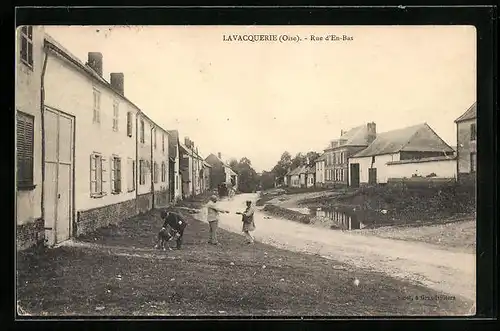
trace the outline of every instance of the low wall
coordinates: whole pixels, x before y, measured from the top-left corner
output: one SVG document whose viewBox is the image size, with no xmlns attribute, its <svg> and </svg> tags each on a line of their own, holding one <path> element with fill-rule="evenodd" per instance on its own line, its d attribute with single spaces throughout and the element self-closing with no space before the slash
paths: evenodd
<svg viewBox="0 0 500 331">
<path fill-rule="evenodd" d="M 142 194 L 137 196 L 137 212 L 140 213 L 145 213 L 151 210 L 152 209 L 153 195 L 152 193 L 145 193 L 147 194 Z"/>
<path fill-rule="evenodd" d="M 16 226 L 16 246 L 18 251 L 42 244 L 44 243 L 45 239 L 44 220 L 40 218 L 32 222 Z"/>
<path fill-rule="evenodd" d="M 167 190 L 163 191 L 156 191 L 154 195 L 155 202 L 154 204 L 155 208 L 164 208 L 168 207 L 170 203 L 169 196 L 169 191 Z"/>
<path fill-rule="evenodd" d="M 123 220 L 136 215 L 136 200 L 132 199 L 127 201 L 92 209 L 77 212 L 77 219 L 74 234 L 77 237 L 84 234 L 92 232 L 98 229 L 112 224 L 116 224 Z"/>
</svg>

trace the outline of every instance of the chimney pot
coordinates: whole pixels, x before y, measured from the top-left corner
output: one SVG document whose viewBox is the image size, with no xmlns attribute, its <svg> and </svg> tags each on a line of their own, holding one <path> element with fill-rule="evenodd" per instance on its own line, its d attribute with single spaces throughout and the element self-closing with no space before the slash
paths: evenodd
<svg viewBox="0 0 500 331">
<path fill-rule="evenodd" d="M 122 95 L 124 95 L 124 74 L 122 73 L 111 73 L 110 76 L 110 83 L 113 88 Z"/>
<path fill-rule="evenodd" d="M 98 52 L 89 52 L 88 55 L 88 62 L 87 64 L 98 74 L 102 77 L 103 71 L 103 58 L 102 53 Z"/>
<path fill-rule="evenodd" d="M 221 152 L 218 152 L 218 158 L 221 159 Z"/>
</svg>

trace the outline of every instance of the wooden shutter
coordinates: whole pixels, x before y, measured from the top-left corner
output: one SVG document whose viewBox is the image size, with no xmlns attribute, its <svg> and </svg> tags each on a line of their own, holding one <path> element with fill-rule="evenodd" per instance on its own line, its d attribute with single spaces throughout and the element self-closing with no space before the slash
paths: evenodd
<svg viewBox="0 0 500 331">
<path fill-rule="evenodd" d="M 96 173 L 96 156 L 93 154 L 91 154 L 90 157 L 90 194 L 93 195 L 96 193 L 97 193 L 97 183 L 96 178 L 97 180 Z"/>
<path fill-rule="evenodd" d="M 115 178 L 115 184 L 116 190 L 117 192 L 121 192 L 121 159 L 119 158 L 114 159 L 116 160 L 115 171 L 116 171 Z"/>
<path fill-rule="evenodd" d="M 105 183 L 107 183 L 106 176 L 107 171 L 106 168 L 106 164 L 107 160 L 105 158 L 101 157 L 100 160 L 101 167 L 100 168 L 100 177 L 101 181 L 100 186 L 100 193 L 104 194 L 105 193 L 107 192 L 106 189 Z"/>
<path fill-rule="evenodd" d="M 33 151 L 34 129 L 34 119 L 32 116 L 18 112 L 17 115 L 17 144 L 16 148 L 17 154 L 17 181 L 19 186 L 28 186 L 33 185 Z"/>
<path fill-rule="evenodd" d="M 115 181 L 115 163 L 116 159 L 115 157 L 111 157 L 110 162 L 110 174 L 111 188 L 111 192 L 114 193 L 116 192 Z"/>
<path fill-rule="evenodd" d="M 132 185 L 132 189 L 135 190 L 136 178 L 136 169 L 135 160 L 132 160 L 132 178 L 133 180 Z"/>
<path fill-rule="evenodd" d="M 130 110 L 127 114 L 127 135 L 130 137 L 132 137 L 133 121 L 132 117 L 132 113 Z"/>
</svg>

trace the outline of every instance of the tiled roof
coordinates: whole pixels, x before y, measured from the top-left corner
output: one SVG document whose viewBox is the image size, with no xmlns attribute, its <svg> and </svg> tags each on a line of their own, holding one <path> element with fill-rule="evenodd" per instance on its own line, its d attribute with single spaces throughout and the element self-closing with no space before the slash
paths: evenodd
<svg viewBox="0 0 500 331">
<path fill-rule="evenodd" d="M 453 149 L 447 144 L 425 123 L 417 125 L 378 134 L 376 139 L 365 149 L 357 153 L 352 157 L 363 157 L 396 153 L 402 151 L 419 151 L 434 152 L 438 151 L 447 152 L 453 152 Z"/>
<path fill-rule="evenodd" d="M 456 122 L 459 122 L 467 120 L 474 119 L 477 117 L 477 102 L 474 102 L 474 104 L 470 106 L 468 110 L 458 118 L 454 121 Z"/>
</svg>

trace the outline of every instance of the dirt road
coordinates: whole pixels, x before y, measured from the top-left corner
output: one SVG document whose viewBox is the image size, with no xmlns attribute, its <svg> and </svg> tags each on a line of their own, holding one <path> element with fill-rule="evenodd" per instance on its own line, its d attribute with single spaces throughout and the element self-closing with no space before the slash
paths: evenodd
<svg viewBox="0 0 500 331">
<path fill-rule="evenodd" d="M 393 277 L 405 279 L 417 284 L 421 284 L 441 292 L 475 302 L 475 270 L 476 258 L 474 254 L 447 251 L 430 244 L 404 241 L 364 235 L 360 233 L 335 231 L 330 231 L 274 217 L 269 218 L 258 208 L 256 212 L 255 219 L 257 229 L 254 233 L 256 240 L 289 250 L 321 255 L 323 257 L 347 263 L 360 268 L 364 268 L 385 273 Z M 258 196 L 254 194 L 242 194 L 237 196 L 232 200 L 221 200 L 220 206 L 230 211 L 230 214 L 222 214 L 220 222 L 220 227 L 230 231 L 241 233 L 241 220 L 234 212 L 244 209 L 245 200 L 257 201 Z M 203 220 L 204 211 L 196 216 Z"/>
</svg>

